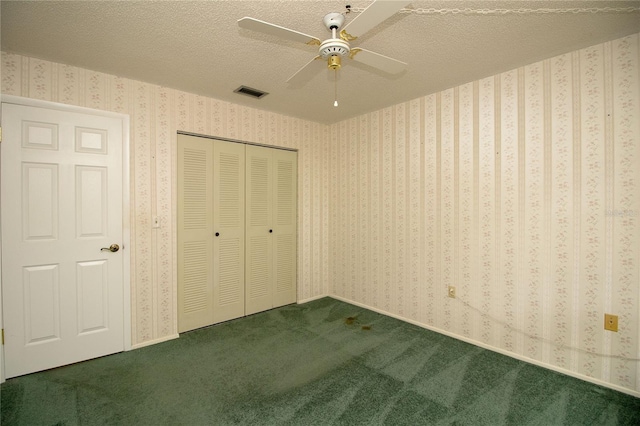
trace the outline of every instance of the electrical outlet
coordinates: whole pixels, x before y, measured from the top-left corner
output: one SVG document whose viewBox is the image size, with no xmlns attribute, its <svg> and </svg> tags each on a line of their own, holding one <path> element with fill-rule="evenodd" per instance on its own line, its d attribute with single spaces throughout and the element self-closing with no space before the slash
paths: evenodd
<svg viewBox="0 0 640 426">
<path fill-rule="evenodd" d="M 618 332 L 618 316 L 616 315 L 608 314 L 604 314 L 604 329 L 609 331 Z"/>
<path fill-rule="evenodd" d="M 448 296 L 451 298 L 456 298 L 456 290 L 455 286 L 449 286 L 448 289 Z"/>
</svg>

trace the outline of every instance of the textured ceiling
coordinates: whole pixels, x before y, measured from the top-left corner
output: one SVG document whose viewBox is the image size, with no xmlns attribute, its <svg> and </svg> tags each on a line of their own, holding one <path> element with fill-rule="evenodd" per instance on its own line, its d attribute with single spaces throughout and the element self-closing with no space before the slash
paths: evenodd
<svg viewBox="0 0 640 426">
<path fill-rule="evenodd" d="M 292 86 L 284 82 L 317 54 L 317 48 L 297 44 L 240 28 L 235 21 L 247 15 L 324 39 L 330 35 L 322 23 L 323 16 L 330 12 L 343 12 L 348 3 L 357 11 L 347 15 L 347 22 L 370 1 L 13 1 L 1 0 L 1 45 L 3 50 L 149 82 L 223 100 L 324 123 L 331 123 L 478 79 L 557 55 L 640 31 L 640 12 L 619 12 L 486 15 L 470 14 L 436 14 L 398 13 L 352 43 L 352 47 L 359 46 L 409 63 L 408 71 L 396 76 L 391 76 L 346 59 L 338 77 L 339 107 L 333 108 L 334 73 L 324 69 L 302 85 Z M 640 7 L 640 1 L 414 1 L 405 7 L 410 9 L 447 8 L 497 9 L 536 8 Z M 232 92 L 241 84 L 271 93 L 259 100 Z"/>
</svg>

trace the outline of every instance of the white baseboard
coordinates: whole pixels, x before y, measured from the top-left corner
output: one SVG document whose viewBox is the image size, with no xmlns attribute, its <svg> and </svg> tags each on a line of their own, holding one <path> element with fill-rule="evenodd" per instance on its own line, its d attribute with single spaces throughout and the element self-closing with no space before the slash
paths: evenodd
<svg viewBox="0 0 640 426">
<path fill-rule="evenodd" d="M 317 296 L 315 296 L 310 298 L 299 300 L 295 303 L 300 304 L 304 304 L 309 302 L 327 297 L 329 296 L 325 294 Z"/>
<path fill-rule="evenodd" d="M 338 296 L 334 295 L 328 295 L 328 297 L 370 310 L 429 330 L 466 342 L 485 349 L 541 367 L 588 382 L 611 389 L 636 397 L 640 397 L 640 392 L 636 391 L 590 377 L 527 357 L 520 354 L 507 351 L 503 349 L 494 347 L 467 337 L 459 335 L 407 318 L 373 307 Z"/>
<path fill-rule="evenodd" d="M 179 334 L 173 334 L 156 339 L 147 341 L 133 345 L 132 344 L 131 350 L 133 350 L 160 343 L 178 338 L 179 338 Z"/>
</svg>

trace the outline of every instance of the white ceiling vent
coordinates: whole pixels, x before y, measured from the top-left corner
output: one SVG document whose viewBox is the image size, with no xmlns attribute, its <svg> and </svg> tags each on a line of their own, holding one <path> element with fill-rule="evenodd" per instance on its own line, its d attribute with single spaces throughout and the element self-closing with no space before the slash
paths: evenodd
<svg viewBox="0 0 640 426">
<path fill-rule="evenodd" d="M 235 94 L 236 93 L 242 94 L 253 97 L 259 99 L 267 95 L 268 95 L 268 93 L 260 90 L 245 86 L 241 86 L 234 90 Z"/>
</svg>

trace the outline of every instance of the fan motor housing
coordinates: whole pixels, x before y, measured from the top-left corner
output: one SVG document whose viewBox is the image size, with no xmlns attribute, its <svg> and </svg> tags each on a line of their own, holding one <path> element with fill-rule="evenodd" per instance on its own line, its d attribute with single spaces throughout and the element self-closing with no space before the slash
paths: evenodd
<svg viewBox="0 0 640 426">
<path fill-rule="evenodd" d="M 350 51 L 350 47 L 348 43 L 340 39 L 328 39 L 321 43 L 319 50 L 319 53 L 322 58 L 325 59 L 329 58 L 331 56 L 344 56 L 348 55 Z"/>
</svg>

